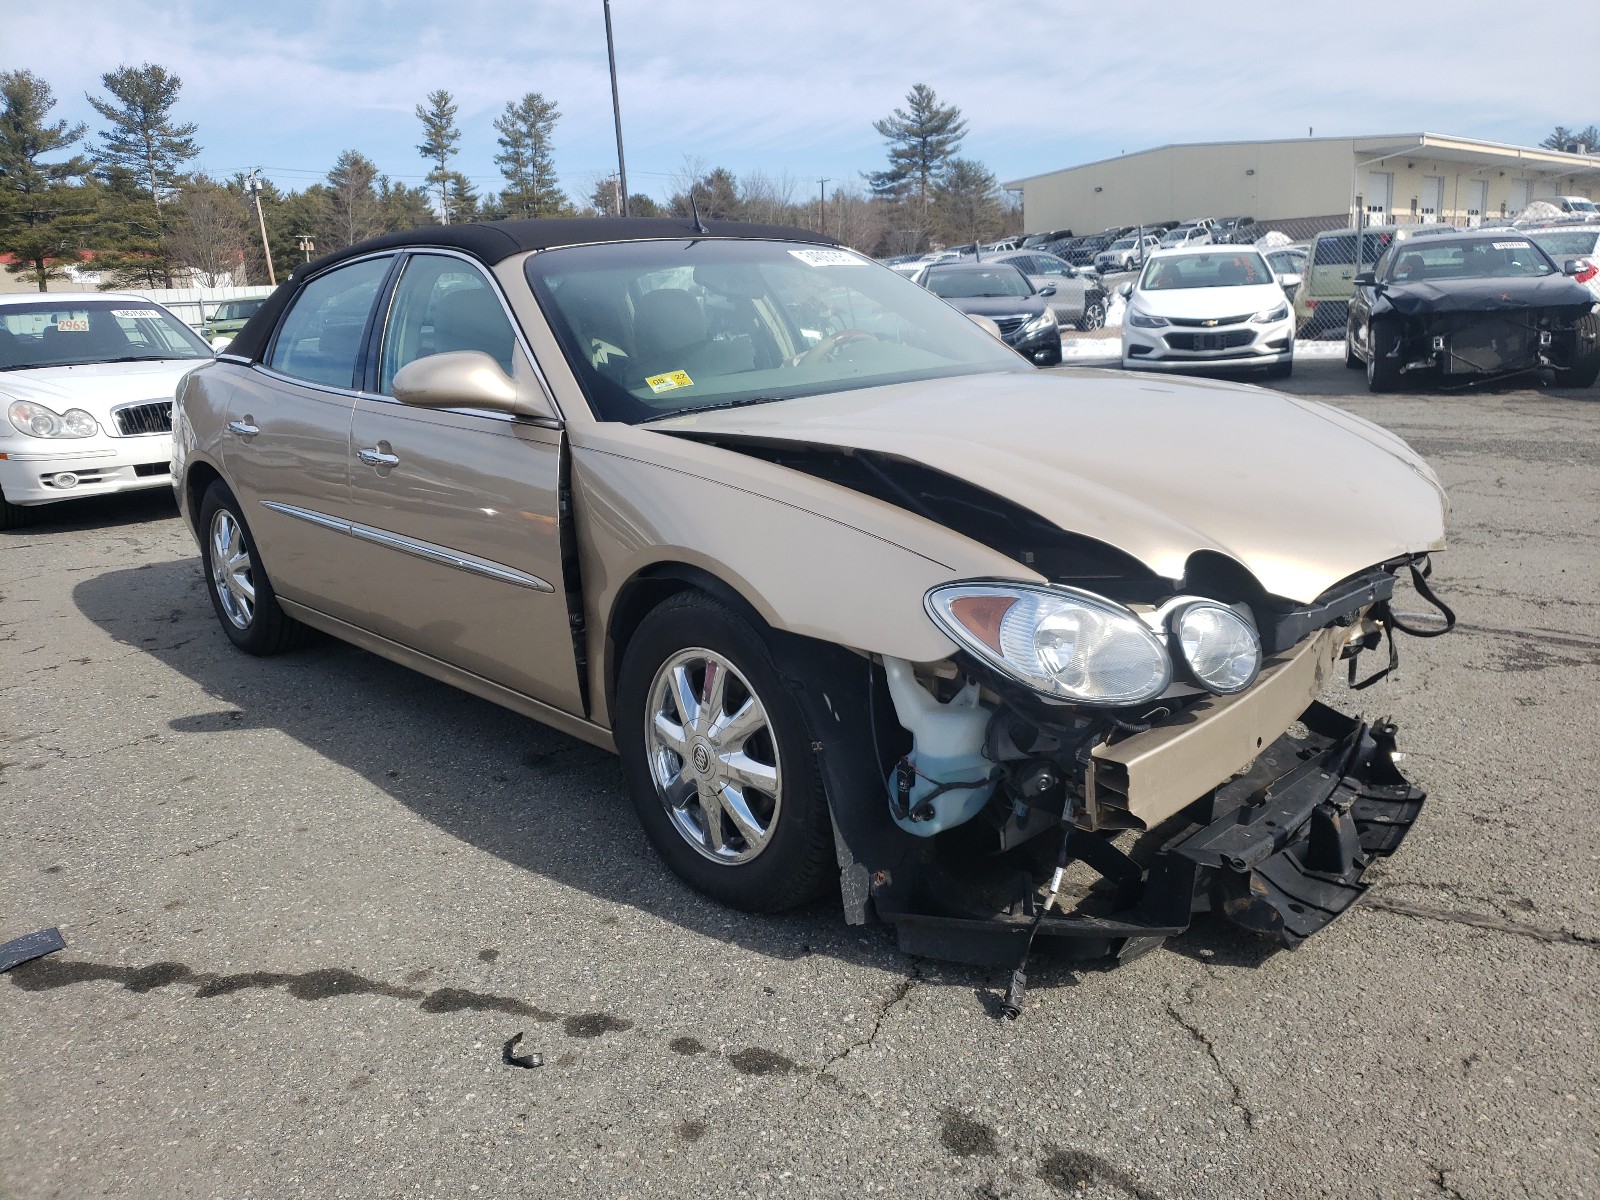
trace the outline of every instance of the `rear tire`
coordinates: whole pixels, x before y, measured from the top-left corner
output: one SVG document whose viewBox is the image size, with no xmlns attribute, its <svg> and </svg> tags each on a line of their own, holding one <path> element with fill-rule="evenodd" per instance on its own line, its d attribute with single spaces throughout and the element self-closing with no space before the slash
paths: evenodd
<svg viewBox="0 0 1600 1200">
<path fill-rule="evenodd" d="M 751 621 L 705 593 L 690 590 L 672 597 L 646 616 L 628 644 L 619 674 L 614 730 L 634 806 L 650 843 L 679 877 L 717 902 L 748 912 L 778 912 L 805 903 L 823 891 L 835 866 L 831 821 L 813 753 L 813 739 L 761 633 Z"/>
<path fill-rule="evenodd" d="M 270 656 L 292 649 L 304 640 L 308 628 L 282 612 L 236 498 L 221 480 L 214 480 L 208 488 L 200 505 L 199 524 L 202 564 L 212 604 L 224 632 L 237 648 L 254 656 Z"/>
<path fill-rule="evenodd" d="M 1388 340 L 1387 332 L 1376 322 L 1369 324 L 1368 339 L 1367 379 L 1369 391 L 1373 393 L 1392 392 L 1398 388 L 1400 380 L 1400 365 L 1398 359 L 1387 357 L 1381 350 Z"/>
</svg>

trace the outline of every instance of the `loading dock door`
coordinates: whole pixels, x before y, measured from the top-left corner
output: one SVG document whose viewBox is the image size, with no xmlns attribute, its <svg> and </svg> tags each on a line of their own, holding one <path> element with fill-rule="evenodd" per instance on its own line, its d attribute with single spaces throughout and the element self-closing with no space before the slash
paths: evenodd
<svg viewBox="0 0 1600 1200">
<path fill-rule="evenodd" d="M 1467 185 L 1466 198 L 1466 216 L 1465 225 L 1470 228 L 1481 226 L 1487 206 L 1488 186 L 1487 181 L 1469 181 Z"/>
<path fill-rule="evenodd" d="M 1444 179 L 1439 176 L 1424 176 L 1419 199 L 1420 203 L 1419 219 L 1423 223 L 1439 223 L 1443 207 Z"/>
</svg>

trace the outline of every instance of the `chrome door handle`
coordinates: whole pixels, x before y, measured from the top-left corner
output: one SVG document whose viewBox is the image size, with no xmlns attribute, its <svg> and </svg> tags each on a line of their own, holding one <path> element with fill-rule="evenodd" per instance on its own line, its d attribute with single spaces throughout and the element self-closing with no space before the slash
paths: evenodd
<svg viewBox="0 0 1600 1200">
<path fill-rule="evenodd" d="M 384 453 L 375 448 L 363 448 L 357 452 L 358 459 L 365 464 L 375 467 L 396 467 L 400 462 L 399 456 L 388 453 Z"/>
<path fill-rule="evenodd" d="M 260 431 L 259 427 L 246 421 L 235 420 L 228 422 L 227 429 L 238 436 L 248 437 L 257 435 Z"/>
</svg>

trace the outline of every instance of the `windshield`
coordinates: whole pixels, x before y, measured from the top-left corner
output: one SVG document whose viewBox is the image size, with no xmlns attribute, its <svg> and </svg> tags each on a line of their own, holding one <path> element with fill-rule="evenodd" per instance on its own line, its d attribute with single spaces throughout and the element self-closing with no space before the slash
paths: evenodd
<svg viewBox="0 0 1600 1200">
<path fill-rule="evenodd" d="M 713 238 L 578 246 L 535 253 L 527 259 L 526 274 L 598 418 L 634 424 L 681 413 L 962 374 L 1033 369 L 957 311 L 902 276 L 849 251 L 803 243 Z"/>
<path fill-rule="evenodd" d="M 1180 254 L 1150 260 L 1139 285 L 1140 289 L 1148 291 L 1259 285 L 1272 282 L 1274 277 L 1259 254 L 1252 252 L 1243 252 L 1230 255 L 1198 253 Z"/>
<path fill-rule="evenodd" d="M 1595 254 L 1600 237 L 1600 229 L 1549 232 L 1532 234 L 1530 238 L 1553 258 L 1561 258 L 1565 256 L 1589 256 Z"/>
<path fill-rule="evenodd" d="M 1454 279 L 1535 277 L 1553 274 L 1556 269 L 1543 252 L 1526 238 L 1508 238 L 1501 240 L 1477 240 L 1469 242 L 1409 242 L 1396 249 L 1388 279 L 1397 282 L 1435 282 Z"/>
<path fill-rule="evenodd" d="M 218 322 L 227 321 L 245 320 L 254 315 L 264 302 L 264 298 L 226 301 L 214 312 L 211 319 Z"/>
<path fill-rule="evenodd" d="M 1134 248 L 1135 242 L 1133 238 L 1125 238 L 1117 241 L 1108 249 L 1113 250 L 1122 250 Z"/>
<path fill-rule="evenodd" d="M 1032 287 L 1014 266 L 998 265 L 989 269 L 966 268 L 942 271 L 929 271 L 926 284 L 929 291 L 944 299 L 1027 297 L 1032 294 Z"/>
<path fill-rule="evenodd" d="M 143 360 L 212 358 L 210 347 L 168 311 L 140 300 L 46 300 L 0 307 L 0 371 Z"/>
</svg>

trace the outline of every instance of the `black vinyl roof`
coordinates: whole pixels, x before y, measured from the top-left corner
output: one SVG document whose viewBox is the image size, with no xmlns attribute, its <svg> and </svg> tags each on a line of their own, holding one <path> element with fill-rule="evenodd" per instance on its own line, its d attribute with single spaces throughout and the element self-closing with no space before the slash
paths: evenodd
<svg viewBox="0 0 1600 1200">
<path fill-rule="evenodd" d="M 227 347 L 226 354 L 258 360 L 287 303 L 305 279 L 341 262 L 383 250 L 439 248 L 458 250 L 490 267 L 518 253 L 565 246 L 626 241 L 720 238 L 803 241 L 837 246 L 837 239 L 800 228 L 705 219 L 697 232 L 693 218 L 663 218 L 559 218 L 468 223 L 420 227 L 367 240 L 297 267 Z"/>
<path fill-rule="evenodd" d="M 491 266 L 517 253 L 563 246 L 634 240 L 652 240 L 705 237 L 796 240 L 837 245 L 835 239 L 803 229 L 718 220 L 701 222 L 702 232 L 696 232 L 692 218 L 553 218 L 429 226 L 377 237 L 318 259 L 294 272 L 297 276 L 315 272 L 339 261 L 384 249 L 416 247 L 438 247 L 458 250 Z"/>
</svg>

